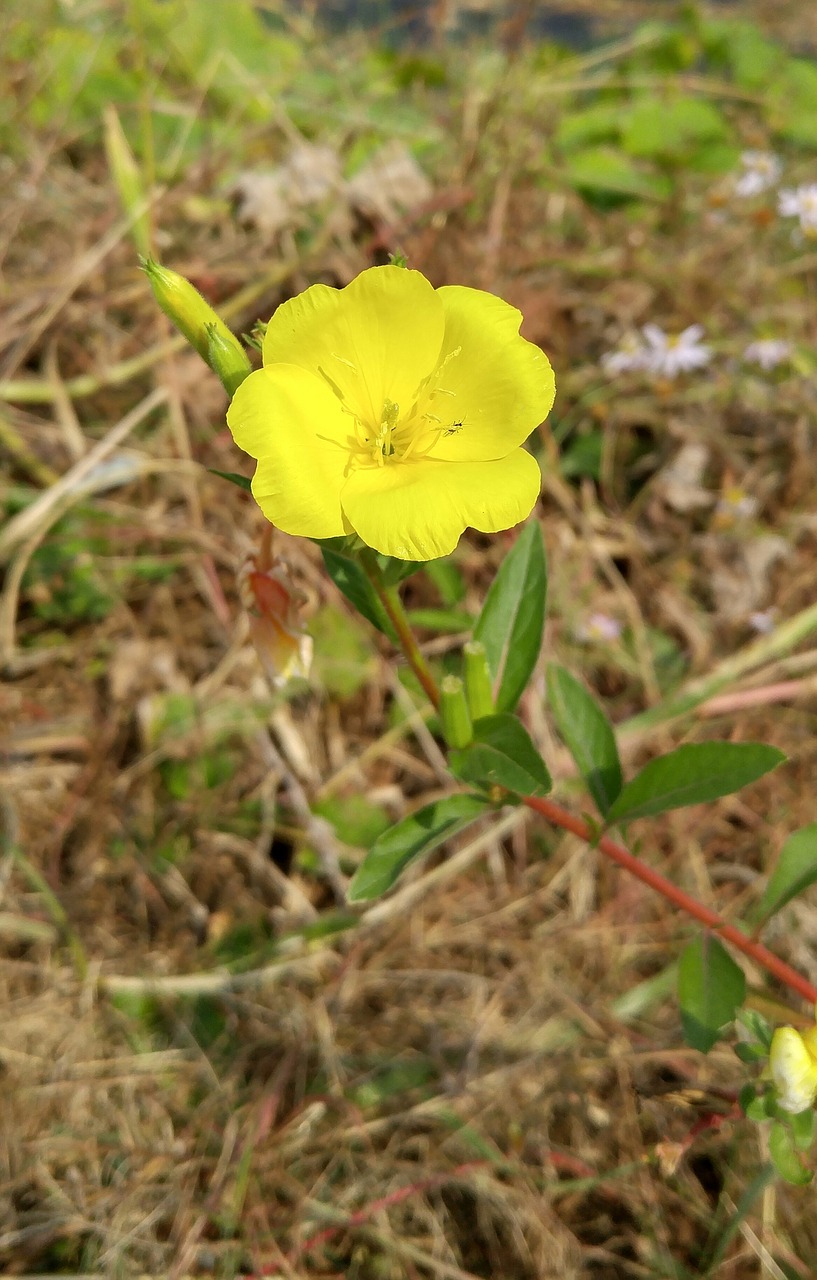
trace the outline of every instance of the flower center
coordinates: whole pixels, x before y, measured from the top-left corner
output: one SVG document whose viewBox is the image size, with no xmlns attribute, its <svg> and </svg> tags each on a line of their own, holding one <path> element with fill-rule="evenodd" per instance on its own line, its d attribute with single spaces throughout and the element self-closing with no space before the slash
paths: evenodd
<svg viewBox="0 0 817 1280">
<path fill-rule="evenodd" d="M 457 394 L 440 385 L 439 379 L 444 369 L 460 352 L 459 346 L 443 358 L 432 373 L 420 382 L 406 411 L 401 413 L 401 405 L 386 397 L 378 421 L 373 421 L 350 408 L 342 390 L 323 369 L 318 370 L 340 400 L 343 410 L 354 419 L 354 430 L 349 442 L 353 465 L 383 466 L 388 463 L 415 460 L 426 457 L 441 438 L 459 432 L 464 426 L 463 415 L 456 417 L 451 411 L 451 402 Z M 334 357 L 360 377 L 358 369 L 339 355 Z"/>
</svg>

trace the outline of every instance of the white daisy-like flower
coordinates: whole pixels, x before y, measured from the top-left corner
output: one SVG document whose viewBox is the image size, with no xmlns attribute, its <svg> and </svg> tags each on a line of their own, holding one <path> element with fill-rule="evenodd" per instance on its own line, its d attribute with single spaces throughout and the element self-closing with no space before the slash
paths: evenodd
<svg viewBox="0 0 817 1280">
<path fill-rule="evenodd" d="M 644 369 L 646 366 L 649 353 L 643 341 L 636 334 L 627 334 L 616 351 L 606 353 L 601 359 L 601 363 L 605 371 L 613 375 Z"/>
<path fill-rule="evenodd" d="M 778 211 L 783 217 L 797 217 L 802 231 L 808 234 L 817 234 L 817 183 L 811 184 L 802 184 L 795 188 L 781 190 L 779 194 Z"/>
<path fill-rule="evenodd" d="M 782 172 L 782 165 L 776 154 L 759 151 L 745 151 L 741 156 L 743 171 L 735 181 L 733 190 L 736 196 L 744 198 L 753 197 L 774 186 L 778 182 Z"/>
<path fill-rule="evenodd" d="M 794 351 L 793 343 L 779 339 L 759 339 L 749 344 L 743 352 L 743 362 L 758 364 L 763 371 L 769 371 L 789 361 Z"/>
<path fill-rule="evenodd" d="M 669 335 L 656 324 L 647 324 L 641 329 L 647 344 L 647 356 L 645 368 L 656 375 L 671 379 L 681 373 L 704 367 L 711 361 L 713 353 L 710 347 L 701 342 L 704 332 L 703 326 L 696 324 L 689 326 L 677 335 Z"/>
</svg>

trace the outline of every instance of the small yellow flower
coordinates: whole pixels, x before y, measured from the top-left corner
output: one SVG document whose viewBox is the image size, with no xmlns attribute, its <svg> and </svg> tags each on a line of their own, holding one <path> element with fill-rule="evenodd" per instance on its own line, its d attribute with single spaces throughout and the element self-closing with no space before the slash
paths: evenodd
<svg viewBox="0 0 817 1280">
<path fill-rule="evenodd" d="M 778 1094 L 777 1102 L 783 1110 L 797 1114 L 812 1106 L 817 1096 L 817 1025 L 801 1033 L 791 1027 L 781 1027 L 775 1031 L 771 1042 L 769 1063 L 770 1073 Z"/>
<path fill-rule="evenodd" d="M 342 291 L 318 283 L 278 308 L 267 327 L 263 350 L 264 366 L 239 386 L 228 413 L 228 425 L 238 445 L 258 461 L 252 492 L 266 517 L 285 532 L 321 539 L 355 532 L 367 546 L 401 559 L 425 560 L 450 554 L 467 525 L 488 533 L 511 527 L 528 516 L 540 491 L 540 473 L 535 459 L 520 446 L 551 409 L 556 386 L 546 355 L 519 335 L 520 312 L 491 294 L 457 285 L 434 289 L 421 273 L 392 265 L 367 269 Z"/>
</svg>

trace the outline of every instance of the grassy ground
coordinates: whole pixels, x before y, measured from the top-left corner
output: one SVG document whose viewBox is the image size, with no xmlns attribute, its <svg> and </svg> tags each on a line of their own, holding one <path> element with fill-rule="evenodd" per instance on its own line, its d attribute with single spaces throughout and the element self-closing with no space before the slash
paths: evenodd
<svg viewBox="0 0 817 1280">
<path fill-rule="evenodd" d="M 439 745 L 418 694 L 385 646 L 348 612 L 311 543 L 276 536 L 306 594 L 316 652 L 313 679 L 287 696 L 270 692 L 249 642 L 235 577 L 262 524 L 248 496 L 210 473 L 244 466 L 224 427 L 225 396 L 201 363 L 175 343 L 136 264 L 133 227 L 244 330 L 313 280 L 340 284 L 398 247 L 437 284 L 455 280 L 495 291 L 517 305 L 558 372 L 557 409 L 535 448 L 543 464 L 542 522 L 552 572 L 546 652 L 585 677 L 620 725 L 629 768 L 682 740 L 768 740 L 788 752 L 789 764 L 739 797 L 636 830 L 644 858 L 732 919 L 748 911 L 785 836 L 814 817 L 814 673 L 815 437 L 815 246 L 777 216 L 775 192 L 740 201 L 731 188 L 741 149 L 771 147 L 782 155 L 785 186 L 816 179 L 817 66 L 791 54 L 813 37 L 814 18 L 794 3 L 741 20 L 688 14 L 666 28 L 627 28 L 616 47 L 579 55 L 526 41 L 523 9 L 486 45 L 391 49 L 354 35 L 328 43 L 302 18 L 262 26 L 237 3 L 227 24 L 207 5 L 14 4 L 4 12 L 0 59 L 15 93 L 4 106 L 0 236 L 5 314 L 0 369 L 4 584 L 0 602 L 3 860 L 0 864 L 0 1263 L 10 1275 L 385 1277 L 812 1277 L 817 1269 L 813 1192 L 759 1185 L 764 1132 L 728 1117 L 743 1070 L 727 1044 L 703 1058 L 681 1039 L 672 965 L 692 928 L 587 850 L 514 809 L 490 819 L 365 912 L 345 905 L 344 884 L 379 831 L 447 786 Z M 410 580 L 408 598 L 435 665 L 456 651 L 509 539 L 466 537 L 449 564 Z M 647 321 L 673 332 L 700 322 L 716 355 L 708 369 L 673 380 L 604 373 L 600 358 Z M 337 156 L 340 177 L 322 201 L 286 201 L 277 223 L 247 212 L 245 191 L 306 141 Z M 344 183 L 396 139 L 431 183 L 404 211 L 352 208 Z M 124 217 L 102 136 L 113 103 L 138 158 L 140 184 L 155 191 L 148 216 Z M 817 915 L 804 899 L 777 917 L 769 943 L 816 981 Z M 582 804 L 548 722 L 538 677 L 521 708 L 569 806 Z M 791 362 L 768 374 L 741 359 L 746 344 L 762 335 L 792 342 Z M 692 715 L 673 717 L 674 695 L 701 679 L 719 690 Z M 750 972 L 753 988 L 786 999 Z"/>
</svg>

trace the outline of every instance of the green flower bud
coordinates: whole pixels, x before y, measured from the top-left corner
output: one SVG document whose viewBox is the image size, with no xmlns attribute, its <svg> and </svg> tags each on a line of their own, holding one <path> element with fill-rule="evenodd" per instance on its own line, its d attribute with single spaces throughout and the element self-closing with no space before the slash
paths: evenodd
<svg viewBox="0 0 817 1280">
<path fill-rule="evenodd" d="M 441 699 L 439 707 L 443 731 L 446 741 L 451 748 L 460 749 L 468 745 L 473 739 L 472 724 L 462 680 L 458 676 L 448 675 L 442 678 L 440 689 Z"/>
<path fill-rule="evenodd" d="M 467 703 L 473 720 L 492 715 L 495 711 L 491 673 L 488 664 L 484 645 L 479 641 L 470 640 L 464 646 L 464 678 Z"/>
<path fill-rule="evenodd" d="M 232 390 L 239 384 L 235 377 L 242 368 L 248 375 L 252 368 L 249 359 L 238 340 L 216 312 L 183 276 L 148 258 L 142 264 L 159 305 L 175 326 L 221 379 L 228 391 L 227 378 L 233 383 Z"/>
<path fill-rule="evenodd" d="M 124 210 L 132 220 L 131 231 L 137 249 L 141 254 L 149 255 L 151 242 L 150 219 L 147 195 L 141 172 L 121 125 L 119 117 L 114 107 L 110 104 L 104 109 L 104 143 L 109 170 Z"/>
<path fill-rule="evenodd" d="M 252 370 L 249 359 L 232 334 L 226 339 L 222 327 L 208 323 L 205 327 L 207 336 L 207 363 L 220 379 L 231 398 L 237 389 Z"/>
</svg>

